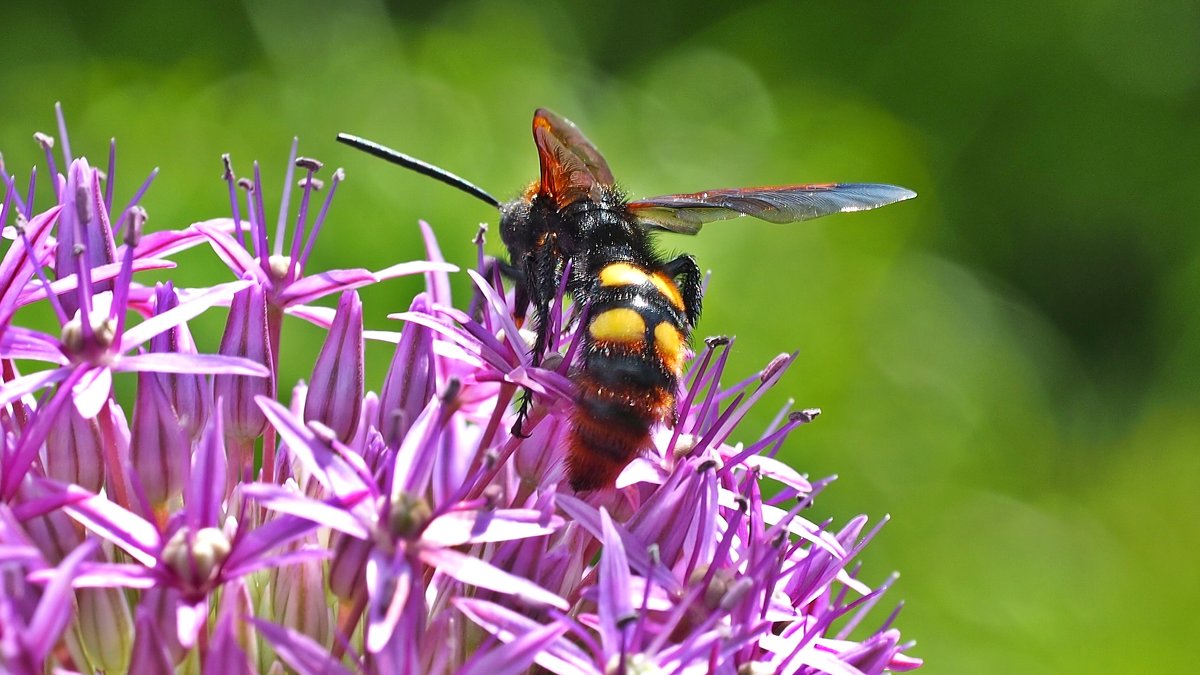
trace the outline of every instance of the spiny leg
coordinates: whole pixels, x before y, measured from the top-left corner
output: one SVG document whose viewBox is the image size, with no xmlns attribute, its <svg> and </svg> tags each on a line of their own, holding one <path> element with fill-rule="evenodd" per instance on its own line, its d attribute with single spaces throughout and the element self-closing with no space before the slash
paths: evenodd
<svg viewBox="0 0 1200 675">
<path fill-rule="evenodd" d="M 673 279 L 681 279 L 680 292 L 683 299 L 686 316 L 689 324 L 694 327 L 700 315 L 702 300 L 702 274 L 693 256 L 689 255 L 682 255 L 664 264 L 663 271 Z"/>
</svg>

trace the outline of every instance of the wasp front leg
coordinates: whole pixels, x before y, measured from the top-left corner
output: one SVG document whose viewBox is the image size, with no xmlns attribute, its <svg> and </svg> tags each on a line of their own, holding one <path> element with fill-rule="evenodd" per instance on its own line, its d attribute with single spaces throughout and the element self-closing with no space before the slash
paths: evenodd
<svg viewBox="0 0 1200 675">
<path fill-rule="evenodd" d="M 517 283 L 516 289 L 518 326 L 523 322 L 525 309 L 532 302 L 535 313 L 534 329 L 535 338 L 530 354 L 533 367 L 541 367 L 549 342 L 549 311 L 560 284 L 562 272 L 562 259 L 546 247 L 540 247 L 525 258 L 523 268 L 523 279 Z M 533 393 L 527 389 L 523 389 L 518 407 L 517 418 L 512 428 L 513 435 L 524 437 L 523 426 L 533 402 Z"/>
</svg>

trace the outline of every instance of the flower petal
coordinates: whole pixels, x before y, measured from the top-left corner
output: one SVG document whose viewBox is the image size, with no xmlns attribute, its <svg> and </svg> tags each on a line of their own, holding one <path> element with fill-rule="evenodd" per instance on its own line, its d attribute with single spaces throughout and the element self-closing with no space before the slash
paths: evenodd
<svg viewBox="0 0 1200 675">
<path fill-rule="evenodd" d="M 296 303 L 307 303 L 333 293 L 344 291 L 375 283 L 378 279 L 368 270 L 356 268 L 331 270 L 304 277 L 289 285 L 278 297 L 278 302 L 286 306 Z"/>
<path fill-rule="evenodd" d="M 268 377 L 271 373 L 266 367 L 245 358 L 213 354 L 162 353 L 146 353 L 122 357 L 116 369 L 123 372 L 149 372 L 195 374 L 221 374 Z"/>
<path fill-rule="evenodd" d="M 182 299 L 179 305 L 127 329 L 122 337 L 120 351 L 125 352 L 159 334 L 191 319 L 215 305 L 228 302 L 237 292 L 250 286 L 253 282 L 246 280 L 240 280 L 211 287 L 196 295 Z"/>
<path fill-rule="evenodd" d="M 185 490 L 186 517 L 189 526 L 194 532 L 205 527 L 217 527 L 219 523 L 221 504 L 225 490 L 228 468 L 221 416 L 218 410 L 211 416 L 193 456 L 189 483 Z"/>
<path fill-rule="evenodd" d="M 73 400 L 77 410 L 83 418 L 90 419 L 97 416 L 109 398 L 112 388 L 112 371 L 107 367 L 93 367 L 87 371 L 81 379 L 72 389 Z"/>
<path fill-rule="evenodd" d="M 460 597 L 452 600 L 453 604 L 465 615 L 498 639 L 508 643 L 518 636 L 545 627 L 529 618 L 500 605 L 487 601 Z M 535 658 L 535 662 L 554 673 L 582 673 L 597 674 L 601 672 L 595 665 L 591 657 L 573 643 L 565 639 L 560 638 L 547 645 Z"/>
<path fill-rule="evenodd" d="M 15 299 L 25 290 L 26 282 L 34 275 L 34 270 L 30 264 L 30 256 L 22 241 L 16 240 L 8 249 L 0 265 L 0 307 L 6 308 L 0 315 L 13 311 L 16 307 Z M 27 239 L 36 253 L 41 250 L 63 207 L 58 205 L 32 218 L 25 226 Z M 7 320 L 3 320 L 0 325 L 7 324 Z"/>
<path fill-rule="evenodd" d="M 0 385 L 0 406 L 5 406 L 20 398 L 41 388 L 65 380 L 75 369 L 65 367 L 49 370 L 41 371 L 13 379 Z"/>
<path fill-rule="evenodd" d="M 138 242 L 134 254 L 139 258 L 162 258 L 186 250 L 205 242 L 208 238 L 194 225 L 182 230 L 167 230 L 148 233 L 142 236 Z M 233 231 L 233 223 L 231 218 L 219 218 L 197 223 L 213 231 L 227 233 Z M 124 254 L 124 245 L 117 249 L 116 259 L 121 259 Z"/>
<path fill-rule="evenodd" d="M 292 629 L 259 619 L 249 618 L 250 622 L 271 646 L 279 657 L 289 666 L 301 675 L 349 675 L 349 671 L 323 646 L 318 644 L 309 637 Z"/>
<path fill-rule="evenodd" d="M 282 441 L 293 455 L 301 461 L 317 481 L 334 495 L 347 500 L 366 492 L 373 492 L 370 486 L 364 482 L 355 470 L 340 457 L 335 454 L 293 415 L 291 411 L 272 399 L 264 396 L 258 396 L 255 400 L 267 419 L 279 434 Z"/>
<path fill-rule="evenodd" d="M 371 532 L 361 520 L 342 507 L 310 498 L 295 491 L 275 485 L 260 483 L 242 485 L 242 495 L 257 501 L 265 507 L 278 512 L 290 514 L 363 540 L 370 538 Z M 365 490 L 359 497 L 368 496 Z"/>
<path fill-rule="evenodd" d="M 255 260 L 246 250 L 242 244 L 227 234 L 219 225 L 223 225 L 226 218 L 195 223 L 191 226 L 208 239 L 215 253 L 234 273 L 239 279 L 244 277 L 248 272 L 257 283 L 268 284 L 271 282 Z"/>
<path fill-rule="evenodd" d="M 606 509 L 601 506 L 600 513 L 602 543 L 603 547 L 599 564 L 598 603 L 598 613 L 600 620 L 600 632 L 606 656 L 612 657 L 624 652 L 624 625 L 636 617 L 630 598 L 631 589 L 629 567 L 621 539 Z"/>
<path fill-rule="evenodd" d="M 528 580 L 506 572 L 481 559 L 457 552 L 451 549 L 437 549 L 427 548 L 420 551 L 421 560 L 442 573 L 466 584 L 517 597 L 534 604 L 547 605 L 566 611 L 570 606 L 564 599 Z"/>
<path fill-rule="evenodd" d="M 366 564 L 366 580 L 369 602 L 365 644 L 367 651 L 374 654 L 383 650 L 391 639 L 410 595 L 413 578 L 413 571 L 407 560 L 402 555 L 392 560 L 387 559 L 382 552 L 375 550 Z"/>
<path fill-rule="evenodd" d="M 547 517 L 541 511 L 533 509 L 497 509 L 490 510 L 452 511 L 441 515 L 432 520 L 421 535 L 422 542 L 441 547 L 453 547 L 469 543 L 482 543 L 514 540 L 549 534 L 560 528 L 564 522 L 560 516 Z"/>
<path fill-rule="evenodd" d="M 149 567 L 157 566 L 157 555 L 163 544 L 157 529 L 153 524 L 103 497 L 89 493 L 81 488 L 71 485 L 61 489 L 74 500 L 64 506 L 64 510 L 73 518 L 95 533 L 120 547 L 141 563 Z"/>
<path fill-rule="evenodd" d="M 9 325 L 0 336 L 0 358 L 15 359 L 28 359 L 55 363 L 59 365 L 66 365 L 68 361 L 61 351 L 59 341 L 44 333 L 15 325 Z"/>
<path fill-rule="evenodd" d="M 458 266 L 441 261 L 421 261 L 402 262 L 377 271 L 374 275 L 377 279 L 382 280 L 422 273 L 451 273 L 458 272 L 460 268 Z"/>
<path fill-rule="evenodd" d="M 89 539 L 69 554 L 54 572 L 53 576 L 44 591 L 26 631 L 26 637 L 30 641 L 28 648 L 39 662 L 49 654 L 73 614 L 73 581 L 81 564 L 97 550 L 99 543 L 94 539 Z"/>
<path fill-rule="evenodd" d="M 101 265 L 91 269 L 89 273 L 91 283 L 95 284 L 117 278 L 120 274 L 123 263 L 118 262 Z M 169 269 L 176 267 L 176 263 L 168 260 L 150 259 L 139 259 L 132 262 L 131 268 L 133 272 Z M 50 282 L 51 293 L 58 295 L 76 290 L 79 282 L 79 274 L 73 274 Z M 46 287 L 41 284 L 28 287 L 20 296 L 17 301 L 19 305 L 24 306 L 46 298 Z"/>
<path fill-rule="evenodd" d="M 482 658 L 477 658 L 467 664 L 459 671 L 459 675 L 518 675 L 525 672 L 543 650 L 567 632 L 568 626 L 561 624 L 550 624 L 526 632 L 504 645 L 482 654 Z"/>
</svg>

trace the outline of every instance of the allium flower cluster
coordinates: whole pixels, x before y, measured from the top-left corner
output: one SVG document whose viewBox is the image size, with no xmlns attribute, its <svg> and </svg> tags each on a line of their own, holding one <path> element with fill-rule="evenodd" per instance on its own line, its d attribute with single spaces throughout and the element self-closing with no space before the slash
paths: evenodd
<svg viewBox="0 0 1200 675">
<path fill-rule="evenodd" d="M 363 269 L 312 271 L 308 264 L 343 172 L 325 182 L 320 162 L 292 155 L 272 237 L 259 167 L 239 179 L 228 156 L 223 159 L 231 216 L 151 233 L 141 204 L 149 179 L 118 210 L 114 143 L 104 172 L 71 153 L 60 110 L 58 139 L 37 133 L 48 166 L 22 184 L 5 167 L 1 222 L 8 245 L 0 265 L 0 665 L 3 672 L 272 673 L 876 673 L 917 668 L 890 616 L 871 629 L 864 621 L 892 581 L 872 586 L 859 579 L 854 559 L 878 530 L 860 516 L 840 525 L 804 517 L 826 480 L 812 482 L 774 457 L 787 437 L 820 411 L 783 409 L 765 432 L 745 437 L 742 421 L 795 359 L 783 354 L 754 376 L 731 385 L 722 382 L 732 340 L 706 339 L 682 384 L 676 425 L 657 430 L 653 446 L 626 468 L 613 488 L 575 494 L 566 482 L 562 463 L 573 403 L 578 308 L 560 297 L 548 317 L 550 358 L 532 366 L 529 335 L 512 322 L 515 308 L 479 243 L 479 271 L 468 270 L 473 296 L 464 311 L 451 302 L 450 276 L 460 270 L 443 259 L 430 228 L 422 223 L 427 258 L 374 272 Z M 231 273 L 207 289 L 139 284 L 136 272 L 173 267 L 172 253 L 206 244 Z M 363 306 L 354 288 L 409 274 L 424 274 L 427 286 L 396 319 L 399 331 L 363 329 L 383 313 Z M 328 329 L 307 383 L 279 382 L 279 356 L 290 314 Z M 391 341 L 395 356 L 377 394 L 365 381 L 364 339 Z M 228 308 L 224 335 L 193 337 L 187 321 L 216 307 Z M 20 325 L 30 304 L 45 304 L 59 323 L 52 333 Z M 519 437 L 512 434 L 514 401 L 523 389 L 536 401 Z M 133 400 L 117 400 L 113 378 L 129 378 Z M 339 296 L 334 309 L 309 304 L 329 294 Z M 294 212 L 288 202 L 294 184 L 302 195 Z"/>
</svg>

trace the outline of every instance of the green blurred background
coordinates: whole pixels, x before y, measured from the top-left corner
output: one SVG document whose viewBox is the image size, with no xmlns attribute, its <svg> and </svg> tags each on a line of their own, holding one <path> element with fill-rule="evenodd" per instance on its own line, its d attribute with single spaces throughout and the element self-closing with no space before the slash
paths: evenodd
<svg viewBox="0 0 1200 675">
<path fill-rule="evenodd" d="M 898 623 L 931 673 L 1153 671 L 1192 669 L 1198 588 L 1200 376 L 1200 204 L 1195 197 L 1200 145 L 1200 4 L 1179 2 L 1132 5 L 1111 0 L 993 3 L 501 3 L 470 1 L 389 6 L 371 2 L 156 3 L 143 0 L 116 4 L 49 2 L 5 9 L 0 144 L 11 171 L 43 163 L 29 137 L 34 130 L 53 132 L 52 103 L 63 101 L 75 150 L 101 164 L 108 137 L 119 138 L 118 203 L 154 165 L 163 170 L 145 203 L 157 229 L 228 213 L 218 156 L 231 151 L 241 172 L 262 159 L 271 209 L 292 135 L 301 137 L 301 152 L 348 171 L 310 269 L 362 266 L 373 269 L 421 256 L 416 219 L 432 222 L 451 261 L 470 265 L 475 225 L 496 215 L 460 193 L 334 144 L 338 130 L 363 134 L 454 170 L 502 197 L 514 196 L 538 168 L 528 126 L 535 107 L 547 106 L 580 124 L 634 196 L 744 185 L 833 180 L 891 182 L 916 189 L 919 199 L 886 209 L 787 227 L 744 221 L 711 225 L 699 238 L 663 237 L 665 248 L 691 251 L 714 275 L 699 333 L 737 335 L 733 374 L 747 375 L 779 351 L 802 350 L 797 365 L 742 433 L 750 439 L 788 397 L 826 412 L 785 447 L 788 461 L 814 476 L 841 475 L 815 507 L 815 517 L 893 516 L 866 554 L 865 579 L 903 572 L 890 601 L 907 601 Z M 296 321 L 287 328 L 284 381 L 305 378 L 322 333 Z M 406 308 L 417 282 L 400 279 L 363 292 L 371 327 L 389 327 L 385 314 Z M 228 278 L 206 248 L 184 256 L 177 281 L 200 284 Z M 222 320 L 218 313 L 198 321 L 201 346 L 215 347 Z M 377 389 L 389 350 L 374 347 L 370 386 Z"/>
</svg>

